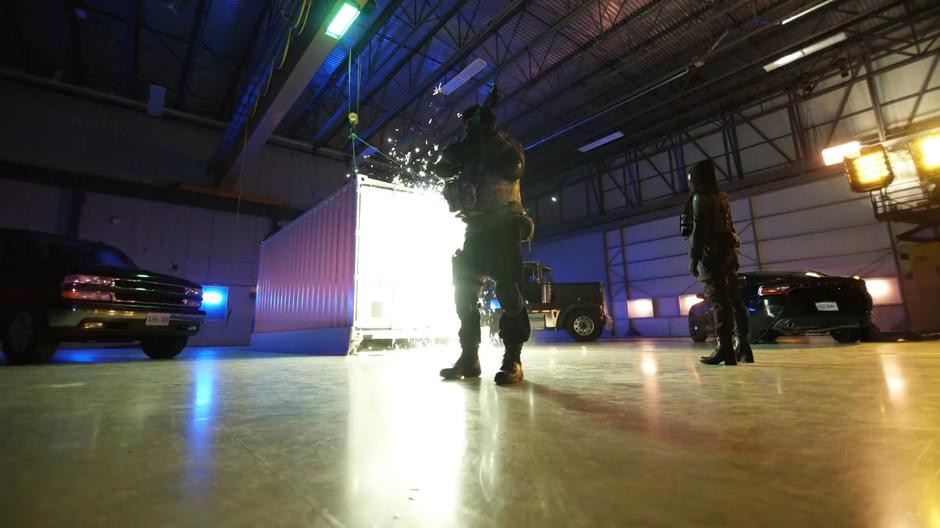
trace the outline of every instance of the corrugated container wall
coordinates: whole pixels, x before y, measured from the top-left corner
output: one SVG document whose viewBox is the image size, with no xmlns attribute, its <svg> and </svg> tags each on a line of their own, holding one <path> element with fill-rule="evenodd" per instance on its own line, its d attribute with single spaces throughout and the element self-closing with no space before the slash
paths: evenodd
<svg viewBox="0 0 940 528">
<path fill-rule="evenodd" d="M 354 303 L 356 204 L 356 186 L 350 183 L 263 243 L 261 247 L 255 328 L 256 333 L 314 330 L 347 327 L 353 325 Z"/>
</svg>

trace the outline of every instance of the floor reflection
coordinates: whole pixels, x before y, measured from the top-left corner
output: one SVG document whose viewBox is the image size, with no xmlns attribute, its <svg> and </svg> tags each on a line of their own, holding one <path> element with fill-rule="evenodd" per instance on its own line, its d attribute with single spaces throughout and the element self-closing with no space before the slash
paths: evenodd
<svg viewBox="0 0 940 528">
<path fill-rule="evenodd" d="M 191 400 L 192 404 L 186 437 L 187 449 L 190 455 L 187 478 L 189 482 L 199 491 L 203 491 L 209 484 L 213 464 L 214 446 L 214 436 L 213 432 L 217 416 L 216 395 L 216 386 L 217 366 L 214 360 L 200 360 L 194 363 L 192 374 L 193 378 Z"/>
<path fill-rule="evenodd" d="M 386 525 L 397 519 L 406 519 L 410 526 L 456 526 L 460 499 L 460 482 L 467 443 L 467 421 L 466 404 L 468 395 L 479 391 L 480 381 L 443 383 L 438 379 L 419 379 L 404 372 L 379 371 L 373 368 L 368 359 L 354 359 L 349 371 L 350 393 L 349 433 L 347 451 L 348 510 L 354 517 L 353 525 Z M 391 363 L 382 359 L 386 368 Z"/>
</svg>

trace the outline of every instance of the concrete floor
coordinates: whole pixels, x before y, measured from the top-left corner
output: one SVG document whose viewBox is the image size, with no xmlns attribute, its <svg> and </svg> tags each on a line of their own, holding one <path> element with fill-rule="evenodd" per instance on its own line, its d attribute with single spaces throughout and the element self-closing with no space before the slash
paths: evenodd
<svg viewBox="0 0 940 528">
<path fill-rule="evenodd" d="M 940 345 L 934 343 L 834 346 L 827 340 L 757 347 L 757 365 L 705 368 L 696 358 L 708 348 L 678 341 L 607 342 L 584 348 L 571 342 L 533 346 L 525 356 L 527 383 L 497 388 L 491 380 L 499 358 L 486 356 L 482 381 L 440 382 L 435 373 L 454 358 L 444 350 L 398 351 L 347 358 L 290 357 L 226 349 L 194 349 L 172 362 L 147 361 L 138 350 L 61 351 L 57 365 L 0 368 L 0 526 L 190 526 L 203 528 L 226 526 L 421 526 L 940 526 Z"/>
</svg>

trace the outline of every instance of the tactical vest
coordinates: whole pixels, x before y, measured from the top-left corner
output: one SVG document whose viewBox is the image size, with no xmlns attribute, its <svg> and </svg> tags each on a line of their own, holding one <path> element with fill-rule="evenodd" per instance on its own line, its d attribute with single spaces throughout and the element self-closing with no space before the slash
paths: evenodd
<svg viewBox="0 0 940 528">
<path fill-rule="evenodd" d="M 512 146 L 506 137 L 498 135 L 490 140 L 481 153 L 463 161 L 460 176 L 445 184 L 444 194 L 452 212 L 458 212 L 465 217 L 477 216 L 509 208 L 521 210 L 521 185 L 519 175 L 505 175 L 497 173 L 486 166 L 486 160 Z"/>
<path fill-rule="evenodd" d="M 726 193 L 720 191 L 716 194 L 700 194 L 700 198 L 709 202 L 705 209 L 708 214 L 712 215 L 709 223 L 713 228 L 711 233 L 709 233 L 704 251 L 706 258 L 712 255 L 719 254 L 732 248 L 740 247 L 740 240 L 737 235 L 734 228 L 730 202 Z"/>
</svg>

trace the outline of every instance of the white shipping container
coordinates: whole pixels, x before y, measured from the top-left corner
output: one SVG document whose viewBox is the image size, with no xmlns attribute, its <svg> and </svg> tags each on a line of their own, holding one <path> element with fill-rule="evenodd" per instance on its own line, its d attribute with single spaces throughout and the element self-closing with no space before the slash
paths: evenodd
<svg viewBox="0 0 940 528">
<path fill-rule="evenodd" d="M 252 347 L 260 350 L 325 355 L 343 355 L 355 351 L 365 340 L 414 340 L 454 338 L 459 324 L 454 310 L 451 257 L 462 241 L 464 226 L 449 210 L 442 195 L 361 177 L 347 185 L 262 243 Z"/>
</svg>

